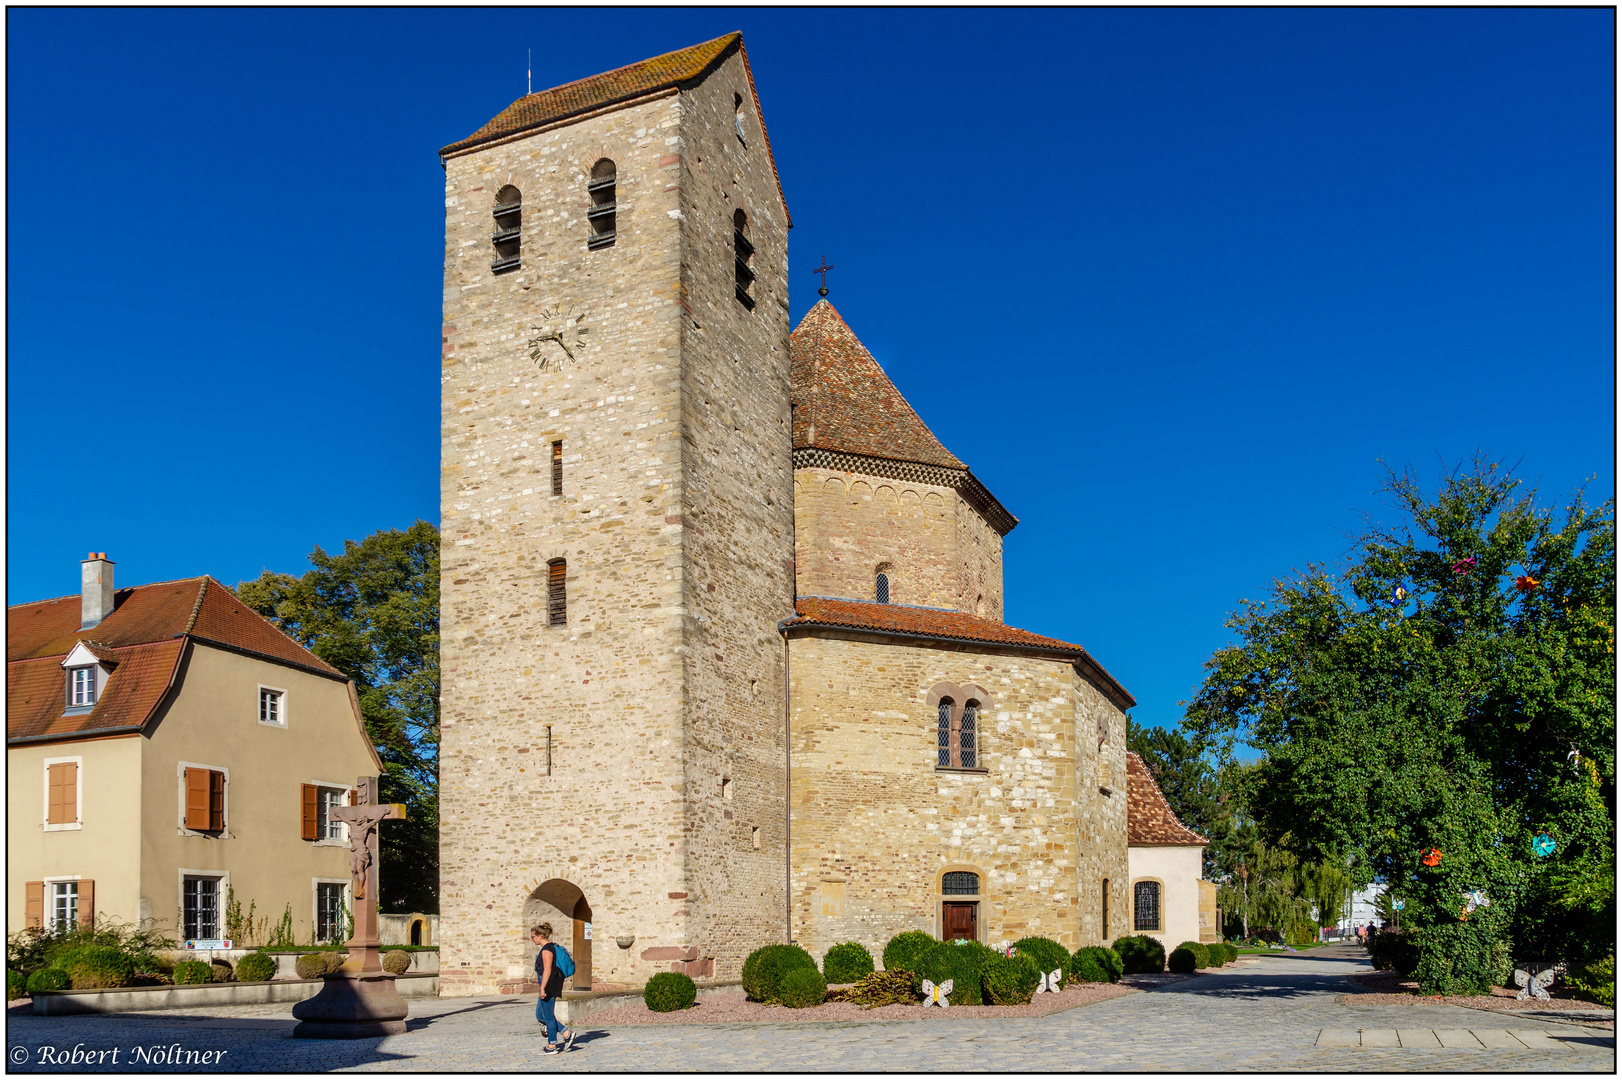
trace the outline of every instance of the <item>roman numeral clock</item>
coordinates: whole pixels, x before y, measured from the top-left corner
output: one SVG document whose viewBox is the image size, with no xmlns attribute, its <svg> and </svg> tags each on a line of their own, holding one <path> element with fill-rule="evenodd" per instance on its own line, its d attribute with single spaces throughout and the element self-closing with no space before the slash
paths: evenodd
<svg viewBox="0 0 1622 1080">
<path fill-rule="evenodd" d="M 576 309 L 571 305 L 542 308 L 539 325 L 531 326 L 530 331 L 536 335 L 528 340 L 529 356 L 542 372 L 559 371 L 577 364 L 585 357 L 589 330 L 585 323 L 585 313 Z"/>
</svg>

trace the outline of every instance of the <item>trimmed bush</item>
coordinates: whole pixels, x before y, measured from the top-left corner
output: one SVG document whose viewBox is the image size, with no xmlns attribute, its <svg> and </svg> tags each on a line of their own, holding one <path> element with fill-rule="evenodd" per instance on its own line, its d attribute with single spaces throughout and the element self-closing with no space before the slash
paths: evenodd
<svg viewBox="0 0 1622 1080">
<path fill-rule="evenodd" d="M 195 960 L 186 960 L 175 963 L 172 975 L 176 985 L 198 985 L 210 982 L 212 977 L 212 966 L 206 962 Z"/>
<path fill-rule="evenodd" d="M 297 975 L 304 979 L 313 979 L 338 970 L 347 958 L 345 953 L 325 952 L 303 953 L 294 964 Z"/>
<path fill-rule="evenodd" d="M 1576 997 L 1594 1002 L 1608 1008 L 1615 1008 L 1616 986 L 1615 955 L 1594 962 L 1581 969 L 1566 976 L 1563 981 L 1567 989 Z"/>
<path fill-rule="evenodd" d="M 1167 968 L 1174 973 L 1191 974 L 1198 968 L 1198 958 L 1194 952 L 1184 947 L 1177 947 L 1167 959 Z"/>
<path fill-rule="evenodd" d="M 787 1007 L 797 1009 L 821 1005 L 827 997 L 827 983 L 814 966 L 809 968 L 796 968 L 787 972 L 781 980 L 778 991 L 778 999 Z"/>
<path fill-rule="evenodd" d="M 1192 953 L 1196 959 L 1198 968 L 1206 968 L 1211 966 L 1210 959 L 1210 954 L 1206 946 L 1194 941 L 1186 941 L 1179 944 L 1178 948 L 1186 949 Z"/>
<path fill-rule="evenodd" d="M 1028 937 L 1014 943 L 1014 952 L 1030 957 L 1040 973 L 1046 974 L 1056 969 L 1061 971 L 1061 986 L 1068 982 L 1068 975 L 1071 957 L 1070 952 L 1058 943 L 1044 937 Z"/>
<path fill-rule="evenodd" d="M 921 931 L 905 931 L 893 937 L 884 948 L 882 958 L 884 969 L 888 971 L 913 971 L 917 959 L 924 953 L 939 943 L 930 935 Z"/>
<path fill-rule="evenodd" d="M 778 1001 L 781 981 L 790 971 L 805 968 L 816 969 L 816 961 L 799 945 L 775 944 L 756 949 L 745 961 L 742 971 L 742 983 L 749 999 L 764 1002 Z"/>
<path fill-rule="evenodd" d="M 70 981 L 66 972 L 58 968 L 45 968 L 35 972 L 29 976 L 26 982 L 26 989 L 31 993 L 46 991 L 65 990 L 69 988 Z"/>
<path fill-rule="evenodd" d="M 1165 954 L 1163 945 L 1157 940 L 1144 934 L 1118 938 L 1111 947 L 1120 956 L 1125 974 L 1150 973 L 1160 973 L 1165 968 Z"/>
<path fill-rule="evenodd" d="M 235 972 L 236 980 L 244 982 L 256 982 L 269 981 L 274 975 L 277 967 L 276 960 L 271 956 L 263 952 L 253 952 L 237 961 Z"/>
<path fill-rule="evenodd" d="M 861 943 L 847 942 L 832 946 L 824 956 L 823 971 L 826 981 L 830 983 L 855 983 L 876 971 L 872 954 Z"/>
<path fill-rule="evenodd" d="M 922 980 L 927 979 L 937 985 L 951 979 L 954 985 L 948 999 L 952 1006 L 983 1004 L 980 975 L 986 956 L 970 946 L 951 943 L 938 943 L 916 959 L 912 977 L 913 990 L 922 996 Z M 985 953 L 995 956 L 1001 955 L 983 946 Z"/>
<path fill-rule="evenodd" d="M 234 981 L 234 974 L 232 966 L 229 961 L 218 958 L 210 959 L 211 982 L 222 983 Z"/>
<path fill-rule="evenodd" d="M 664 1013 L 682 1010 L 690 1007 L 695 1003 L 697 989 L 693 980 L 685 974 L 674 972 L 660 972 L 650 978 L 643 991 L 644 1002 L 651 1011 Z"/>
<path fill-rule="evenodd" d="M 1413 931 L 1378 930 L 1369 939 L 1366 945 L 1373 967 L 1377 970 L 1393 970 L 1406 977 L 1412 975 L 1419 959 L 1419 952 Z"/>
<path fill-rule="evenodd" d="M 110 989 L 129 985 L 135 973 L 135 965 L 130 956 L 116 946 L 87 945 L 65 951 L 55 963 L 68 975 L 73 989 Z"/>
<path fill-rule="evenodd" d="M 7 996 L 8 1000 L 14 1000 L 26 996 L 27 992 L 27 979 L 21 972 L 13 969 L 8 969 L 7 974 L 8 991 Z"/>
<path fill-rule="evenodd" d="M 1078 950 L 1071 959 L 1068 978 L 1073 982 L 1118 982 L 1124 968 L 1119 955 L 1111 948 L 1096 946 L 1087 946 Z"/>
<path fill-rule="evenodd" d="M 403 974 L 411 968 L 411 955 L 401 950 L 392 950 L 382 954 L 381 965 L 384 970 L 397 976 Z"/>
<path fill-rule="evenodd" d="M 981 981 L 984 994 L 989 1004 L 1004 1006 L 1029 1004 L 1042 976 L 1036 961 L 1029 952 L 1017 952 L 1011 957 L 995 954 L 986 960 L 981 970 Z"/>
</svg>

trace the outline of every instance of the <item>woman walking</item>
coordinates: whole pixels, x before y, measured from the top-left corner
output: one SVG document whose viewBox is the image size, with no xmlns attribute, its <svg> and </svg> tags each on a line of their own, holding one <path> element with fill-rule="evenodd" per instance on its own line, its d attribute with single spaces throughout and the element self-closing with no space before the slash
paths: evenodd
<svg viewBox="0 0 1622 1080">
<path fill-rule="evenodd" d="M 554 930 L 549 922 L 532 926 L 531 941 L 540 947 L 535 964 L 540 993 L 536 1011 L 536 1019 L 545 1026 L 547 1041 L 543 1053 L 557 1053 L 571 1049 L 575 1035 L 572 1029 L 563 1029 L 557 1020 L 555 1010 L 557 1002 L 563 992 L 564 977 L 556 962 L 557 946 L 550 941 Z M 560 1040 L 559 1034 L 566 1031 Z"/>
</svg>

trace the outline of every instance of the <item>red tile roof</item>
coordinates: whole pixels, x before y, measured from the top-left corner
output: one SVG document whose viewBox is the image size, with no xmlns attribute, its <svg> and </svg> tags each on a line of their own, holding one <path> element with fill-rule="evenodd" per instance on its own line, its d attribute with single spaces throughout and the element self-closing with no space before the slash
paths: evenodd
<svg viewBox="0 0 1622 1080">
<path fill-rule="evenodd" d="M 955 469 L 967 467 L 941 444 L 833 307 L 825 298 L 808 312 L 789 338 L 793 403 L 793 448 L 816 447 L 887 459 L 909 461 Z"/>
<path fill-rule="evenodd" d="M 736 48 L 742 57 L 755 112 L 782 199 L 782 191 L 758 95 L 740 32 L 733 32 L 711 40 L 520 98 L 468 137 L 439 150 L 442 158 L 491 141 L 669 89 L 693 85 L 719 66 Z"/>
<path fill-rule="evenodd" d="M 1036 634 L 962 612 L 815 596 L 796 597 L 796 617 L 785 621 L 782 627 L 826 627 L 869 631 L 885 634 L 952 640 L 1062 654 L 1085 670 L 1117 705 L 1125 710 L 1136 704 L 1135 699 L 1079 645 Z"/>
<path fill-rule="evenodd" d="M 1128 751 L 1127 758 L 1128 816 L 1128 844 L 1135 846 L 1174 846 L 1207 845 L 1209 840 L 1184 827 L 1170 807 L 1156 781 L 1139 755 Z"/>
<path fill-rule="evenodd" d="M 103 693 L 91 712 L 64 716 L 66 683 L 60 656 L 9 662 L 8 666 L 7 705 L 7 740 L 65 736 L 83 732 L 141 728 L 148 720 L 168 690 L 185 643 L 183 638 L 110 650 L 116 662 Z"/>
</svg>

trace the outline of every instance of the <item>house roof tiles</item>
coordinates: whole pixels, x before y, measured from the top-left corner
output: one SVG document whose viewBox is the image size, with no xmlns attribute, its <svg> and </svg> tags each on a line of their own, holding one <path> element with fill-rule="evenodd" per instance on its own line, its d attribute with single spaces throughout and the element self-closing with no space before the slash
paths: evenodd
<svg viewBox="0 0 1622 1080">
<path fill-rule="evenodd" d="M 1167 802 L 1158 784 L 1139 754 L 1127 752 L 1128 842 L 1130 846 L 1179 846 L 1206 845 L 1210 841 L 1183 826 Z"/>
</svg>

